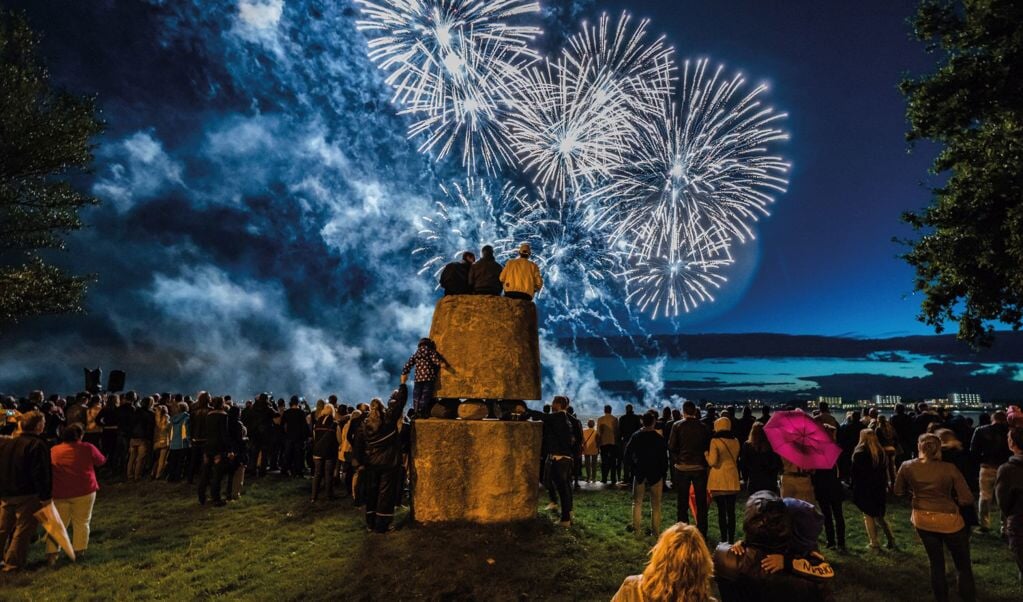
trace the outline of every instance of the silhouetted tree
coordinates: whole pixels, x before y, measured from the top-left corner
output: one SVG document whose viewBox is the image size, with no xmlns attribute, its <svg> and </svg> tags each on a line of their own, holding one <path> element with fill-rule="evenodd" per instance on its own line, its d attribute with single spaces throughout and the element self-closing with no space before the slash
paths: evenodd
<svg viewBox="0 0 1023 602">
<path fill-rule="evenodd" d="M 67 179 L 76 171 L 86 169 L 93 160 L 91 138 L 102 130 L 93 99 L 78 97 L 52 87 L 47 73 L 38 56 L 38 39 L 22 15 L 0 10 L 0 324 L 31 316 L 80 311 L 89 278 L 70 274 L 45 260 L 40 251 L 64 248 L 63 235 L 82 227 L 78 209 L 97 202 L 93 198 L 76 190 Z"/>
</svg>

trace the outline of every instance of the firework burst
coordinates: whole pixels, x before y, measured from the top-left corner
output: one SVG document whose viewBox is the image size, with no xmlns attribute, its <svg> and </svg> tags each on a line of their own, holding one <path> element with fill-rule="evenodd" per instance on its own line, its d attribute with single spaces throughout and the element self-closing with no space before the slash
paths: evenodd
<svg viewBox="0 0 1023 602">
<path fill-rule="evenodd" d="M 369 32 L 369 58 L 388 74 L 386 81 L 394 90 L 393 101 L 415 120 L 410 128 L 410 137 L 424 137 L 419 149 L 424 152 L 435 151 L 441 159 L 460 141 L 463 164 L 472 174 L 481 160 L 490 173 L 511 159 L 502 119 L 510 104 L 507 83 L 518 78 L 514 75 L 537 55 L 527 44 L 541 32 L 537 27 L 514 24 L 515 17 L 540 11 L 538 3 L 524 0 L 355 0 L 366 18 L 357 22 L 358 29 Z"/>
</svg>

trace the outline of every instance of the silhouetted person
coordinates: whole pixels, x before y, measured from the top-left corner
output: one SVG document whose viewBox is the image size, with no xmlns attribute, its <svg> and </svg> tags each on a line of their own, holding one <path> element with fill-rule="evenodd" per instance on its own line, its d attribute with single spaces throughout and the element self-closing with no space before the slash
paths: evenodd
<svg viewBox="0 0 1023 602">
<path fill-rule="evenodd" d="M 543 281 L 536 264 L 530 260 L 531 248 L 528 243 L 522 243 L 519 248 L 519 257 L 511 260 L 504 267 L 500 275 L 500 279 L 503 286 L 504 293 L 506 297 L 531 301 L 534 295 L 542 289 Z"/>
<path fill-rule="evenodd" d="M 640 416 L 636 415 L 632 404 L 627 404 L 625 408 L 625 414 L 619 417 L 620 449 L 623 449 L 623 458 L 625 448 L 634 433 L 636 433 L 642 426 Z M 623 462 L 623 481 L 631 484 L 633 481 L 632 476 L 631 465 L 627 462 Z M 656 414 L 654 418 L 656 420 Z"/>
<path fill-rule="evenodd" d="M 683 420 L 673 424 L 669 439 L 668 446 L 674 469 L 673 483 L 677 489 L 677 521 L 689 523 L 689 499 L 690 485 L 694 489 L 696 501 L 696 525 L 706 539 L 708 520 L 708 501 L 707 497 L 708 467 L 705 455 L 710 445 L 711 431 L 700 421 L 698 409 L 693 401 L 686 401 L 683 405 Z"/>
<path fill-rule="evenodd" d="M 480 260 L 472 264 L 469 270 L 468 283 L 470 290 L 473 294 L 493 295 L 500 296 L 502 291 L 502 286 L 500 276 L 504 267 L 495 260 L 493 248 L 489 245 L 482 247 L 482 256 Z"/>
<path fill-rule="evenodd" d="M 439 282 L 444 291 L 445 295 L 452 295 L 469 294 L 471 291 L 469 284 L 469 274 L 470 268 L 475 261 L 475 257 L 473 253 L 467 251 L 462 253 L 461 260 L 447 264 L 443 269 L 439 278 Z"/>
<path fill-rule="evenodd" d="M 202 469 L 198 484 L 198 496 L 200 504 L 205 504 L 207 499 L 207 486 L 214 506 L 221 506 L 226 505 L 221 496 L 221 490 L 223 479 L 228 470 L 230 463 L 234 458 L 229 430 L 228 419 L 223 398 L 214 396 L 209 410 L 204 418 L 206 440 L 203 449 L 204 457 Z"/>
</svg>

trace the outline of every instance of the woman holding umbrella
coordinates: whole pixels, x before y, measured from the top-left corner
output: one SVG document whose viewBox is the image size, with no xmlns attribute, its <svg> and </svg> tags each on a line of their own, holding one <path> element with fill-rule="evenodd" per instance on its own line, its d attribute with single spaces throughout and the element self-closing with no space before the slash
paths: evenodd
<svg viewBox="0 0 1023 602">
<path fill-rule="evenodd" d="M 900 496 L 909 493 L 912 497 L 912 509 L 911 520 L 924 546 L 929 560 L 932 590 L 937 601 L 942 602 L 948 600 L 948 587 L 945 571 L 944 549 L 948 549 L 959 575 L 958 582 L 960 595 L 965 602 L 973 602 L 976 598 L 969 544 L 969 531 L 959 510 L 959 505 L 973 504 L 973 496 L 960 471 L 952 464 L 941 460 L 941 439 L 934 434 L 926 433 L 918 438 L 918 458 L 903 463 L 896 476 L 895 493 Z"/>
</svg>

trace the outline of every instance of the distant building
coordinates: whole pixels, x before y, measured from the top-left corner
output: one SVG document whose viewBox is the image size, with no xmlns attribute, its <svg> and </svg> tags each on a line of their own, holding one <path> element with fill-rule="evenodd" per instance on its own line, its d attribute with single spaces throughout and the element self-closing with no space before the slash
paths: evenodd
<svg viewBox="0 0 1023 602">
<path fill-rule="evenodd" d="M 895 405 L 901 403 L 901 396 L 897 395 L 875 395 L 873 398 L 873 405 L 883 408 L 894 408 Z"/>
<path fill-rule="evenodd" d="M 813 410 L 818 409 L 821 403 L 825 403 L 832 408 L 840 408 L 844 399 L 840 396 L 820 396 L 815 400 L 807 400 L 807 408 Z"/>
<path fill-rule="evenodd" d="M 979 394 L 973 393 L 948 393 L 948 402 L 954 406 L 968 406 L 972 407 L 981 405 L 981 398 Z"/>
</svg>

